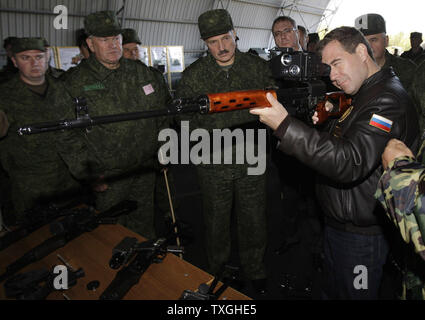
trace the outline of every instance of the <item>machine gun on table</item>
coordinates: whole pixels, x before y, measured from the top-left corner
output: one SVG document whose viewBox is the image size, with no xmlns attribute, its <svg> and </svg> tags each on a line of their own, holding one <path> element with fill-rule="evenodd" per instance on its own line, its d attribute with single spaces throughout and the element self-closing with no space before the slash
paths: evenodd
<svg viewBox="0 0 425 320">
<path fill-rule="evenodd" d="M 173 245 L 169 245 L 176 235 L 167 237 L 150 240 L 138 243 L 136 238 L 126 237 L 113 249 L 113 254 L 109 264 L 112 269 L 118 269 L 122 266 L 125 265 L 122 269 L 118 271 L 115 277 L 99 298 L 102 300 L 119 300 L 123 298 L 133 286 L 137 284 L 141 277 L 151 264 L 162 262 L 167 253 L 182 253 L 184 248 Z"/>
<path fill-rule="evenodd" d="M 281 48 L 281 54 L 273 58 L 270 62 L 274 79 L 282 79 L 292 81 L 297 84 L 289 88 L 277 88 L 261 90 L 249 90 L 207 94 L 197 97 L 176 99 L 165 109 L 90 117 L 87 101 L 84 97 L 74 98 L 76 118 L 49 122 L 26 125 L 18 129 L 18 135 L 28 135 L 53 131 L 81 128 L 90 128 L 94 126 L 111 123 L 164 116 L 169 116 L 187 113 L 193 113 L 208 114 L 246 109 L 258 107 L 271 107 L 265 95 L 270 92 L 283 104 L 297 105 L 296 116 L 308 120 L 314 112 L 318 111 L 319 120 L 318 124 L 323 123 L 328 117 L 341 115 L 350 105 L 351 101 L 343 92 L 336 92 L 328 93 L 325 82 L 320 78 L 327 73 L 325 65 L 320 62 L 319 57 L 312 53 L 300 52 L 294 52 L 289 48 Z M 334 103 L 335 109 L 329 112 L 325 109 L 326 100 Z"/>
<path fill-rule="evenodd" d="M 54 203 L 43 205 L 38 205 L 26 211 L 24 214 L 23 222 L 19 226 L 19 227 L 7 233 L 0 238 L 0 251 L 6 248 L 35 231 L 59 218 L 75 214 L 81 210 L 87 210 L 85 209 L 77 208 L 77 203 L 73 202 L 72 204 L 60 207 Z"/>
<path fill-rule="evenodd" d="M 50 271 L 48 269 L 44 268 L 29 271 L 24 273 L 20 273 L 13 276 L 6 281 L 4 285 L 6 297 L 10 298 L 14 298 L 18 300 L 44 300 L 53 292 L 62 289 L 56 289 L 54 281 L 57 276 L 54 272 L 54 270 Z M 83 269 L 81 268 L 75 271 L 67 267 L 67 287 L 68 289 L 76 285 L 78 279 L 85 276 Z"/>
<path fill-rule="evenodd" d="M 31 249 L 21 257 L 7 267 L 5 272 L 0 277 L 0 282 L 10 277 L 26 266 L 41 259 L 70 242 L 84 233 L 92 231 L 102 224 L 112 224 L 116 223 L 118 217 L 129 213 L 133 211 L 137 208 L 137 202 L 133 201 L 125 200 L 105 211 L 97 214 L 92 207 L 82 209 L 78 212 L 50 225 L 50 229 L 54 236 L 46 240 L 37 246 Z"/>
</svg>

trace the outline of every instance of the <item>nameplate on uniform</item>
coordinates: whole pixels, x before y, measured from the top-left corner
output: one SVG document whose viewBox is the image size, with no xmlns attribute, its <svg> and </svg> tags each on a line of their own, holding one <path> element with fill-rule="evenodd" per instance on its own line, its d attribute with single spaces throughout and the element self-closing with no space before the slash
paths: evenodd
<svg viewBox="0 0 425 320">
<path fill-rule="evenodd" d="M 154 92 L 154 88 L 153 88 L 152 84 L 148 84 L 148 85 L 143 86 L 143 88 L 145 95 L 148 95 L 153 93 Z"/>
<path fill-rule="evenodd" d="M 388 133 L 390 132 L 392 127 L 393 121 L 390 120 L 384 117 L 374 114 L 373 114 L 370 120 L 369 125 L 373 126 L 384 131 Z"/>
<path fill-rule="evenodd" d="M 82 90 L 87 91 L 102 90 L 106 88 L 103 84 L 99 82 L 100 83 L 96 83 L 91 85 L 87 85 L 82 88 L 84 89 Z"/>
</svg>

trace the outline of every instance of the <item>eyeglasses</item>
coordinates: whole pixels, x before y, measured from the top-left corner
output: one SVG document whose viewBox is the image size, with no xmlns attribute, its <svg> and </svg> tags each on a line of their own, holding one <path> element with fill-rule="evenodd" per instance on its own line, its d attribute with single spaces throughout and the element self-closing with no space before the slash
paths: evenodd
<svg viewBox="0 0 425 320">
<path fill-rule="evenodd" d="M 281 37 L 282 35 L 286 35 L 290 33 L 291 32 L 296 30 L 296 28 L 286 28 L 286 29 L 279 31 L 277 31 L 273 32 L 274 37 Z"/>
</svg>

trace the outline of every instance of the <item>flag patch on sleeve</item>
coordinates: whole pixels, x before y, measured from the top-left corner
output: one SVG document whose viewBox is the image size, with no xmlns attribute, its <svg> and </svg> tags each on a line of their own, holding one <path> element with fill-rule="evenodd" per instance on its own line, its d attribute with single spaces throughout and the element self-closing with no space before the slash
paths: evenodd
<svg viewBox="0 0 425 320">
<path fill-rule="evenodd" d="M 373 114 L 370 120 L 369 124 L 384 131 L 389 133 L 390 132 L 392 127 L 393 121 L 390 120 L 384 117 L 374 114 Z"/>
<path fill-rule="evenodd" d="M 150 84 L 143 87 L 143 88 L 145 95 L 148 95 L 154 92 L 154 90 L 152 84 Z"/>
</svg>

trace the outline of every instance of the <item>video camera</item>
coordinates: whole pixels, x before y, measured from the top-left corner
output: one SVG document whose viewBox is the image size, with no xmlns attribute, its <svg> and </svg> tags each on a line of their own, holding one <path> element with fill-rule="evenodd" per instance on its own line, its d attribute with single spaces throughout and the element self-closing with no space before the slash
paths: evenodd
<svg viewBox="0 0 425 320">
<path fill-rule="evenodd" d="M 271 66 L 272 74 L 275 79 L 298 81 L 307 81 L 320 79 L 321 77 L 328 76 L 330 69 L 328 65 L 322 63 L 320 58 L 317 54 L 309 52 L 295 51 L 291 48 L 277 48 L 273 50 L 274 57 L 270 60 Z"/>
</svg>

